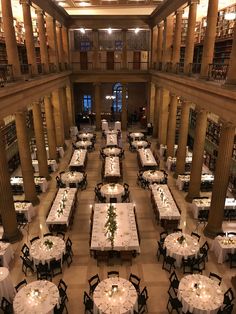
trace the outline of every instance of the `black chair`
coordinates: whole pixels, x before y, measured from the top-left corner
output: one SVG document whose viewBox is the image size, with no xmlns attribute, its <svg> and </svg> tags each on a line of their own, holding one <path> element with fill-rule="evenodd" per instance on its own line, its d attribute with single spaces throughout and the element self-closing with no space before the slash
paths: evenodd
<svg viewBox="0 0 236 314">
<path fill-rule="evenodd" d="M 183 256 L 182 261 L 183 274 L 192 274 L 193 272 L 193 266 L 195 258 L 189 258 L 191 257 L 185 258 Z"/>
<path fill-rule="evenodd" d="M 236 232 L 229 232 L 228 231 L 227 236 L 231 237 L 232 236 L 236 236 Z"/>
<path fill-rule="evenodd" d="M 123 184 L 125 191 L 128 191 L 129 189 L 129 185 L 126 183 Z"/>
<path fill-rule="evenodd" d="M 24 280 L 23 280 L 20 282 L 15 286 L 15 290 L 18 292 L 20 289 L 22 287 L 27 285 L 27 282 L 25 278 Z"/>
<path fill-rule="evenodd" d="M 65 280 L 61 279 L 60 280 L 58 284 L 58 286 L 59 294 L 61 299 L 64 299 L 68 301 L 67 290 L 67 284 L 63 281 Z"/>
<path fill-rule="evenodd" d="M 169 298 L 168 300 L 167 307 L 168 313 L 172 313 L 174 309 L 178 314 L 182 313 L 181 308 L 182 308 L 182 304 L 178 299 L 173 290 L 172 290 L 168 291 Z M 168 307 L 172 306 L 171 307 L 171 308 Z"/>
<path fill-rule="evenodd" d="M 41 238 L 38 236 L 35 237 L 30 240 L 31 246 L 33 242 Z"/>
<path fill-rule="evenodd" d="M 24 213 L 17 213 L 16 216 L 17 221 L 18 225 L 19 228 L 24 229 L 28 223 L 28 221 Z"/>
<path fill-rule="evenodd" d="M 48 265 L 49 264 L 45 264 L 39 263 L 40 264 L 36 265 L 37 276 L 37 280 L 50 280 L 50 281 L 52 280 L 52 276 L 51 271 Z"/>
<path fill-rule="evenodd" d="M 73 261 L 73 257 L 72 259 L 73 253 L 72 248 L 71 246 L 67 246 L 66 244 L 66 249 L 64 254 L 63 255 L 63 263 L 66 262 L 68 267 L 70 267 L 70 266 Z"/>
<path fill-rule="evenodd" d="M 169 278 L 170 284 L 169 291 L 171 288 L 174 289 L 174 290 L 176 294 L 179 286 L 179 280 L 175 272 L 176 271 L 173 271 L 170 276 Z"/>
<path fill-rule="evenodd" d="M 93 276 L 88 280 L 88 282 L 90 287 L 89 294 L 92 295 L 95 289 L 99 283 L 100 281 L 99 275 L 97 274 Z"/>
<path fill-rule="evenodd" d="M 140 292 L 140 285 L 139 287 L 141 279 L 137 276 L 131 273 L 129 276 L 129 281 L 132 283 L 136 290 L 139 295 Z"/>
<path fill-rule="evenodd" d="M 191 235 L 192 237 L 196 238 L 199 243 L 201 236 L 198 234 L 194 232 L 192 232 Z"/>
<path fill-rule="evenodd" d="M 53 233 L 49 232 L 50 233 L 46 233 L 42 236 L 46 237 L 49 236 L 53 236 Z"/>
<path fill-rule="evenodd" d="M 235 268 L 236 266 L 236 252 L 234 253 L 228 253 L 228 256 L 230 264 L 230 268 Z"/>
<path fill-rule="evenodd" d="M 20 257 L 22 260 L 22 271 L 25 275 L 26 277 L 27 275 L 27 271 L 30 270 L 33 274 L 34 272 L 34 268 L 33 263 L 28 257 L 24 256 L 20 256 Z"/>
<path fill-rule="evenodd" d="M 205 270 L 205 255 L 201 255 L 199 256 L 195 259 L 194 260 L 192 269 L 194 274 L 195 271 L 196 272 L 202 274 L 202 271 Z"/>
<path fill-rule="evenodd" d="M 50 261 L 50 269 L 53 277 L 55 277 L 57 275 L 62 274 L 62 269 L 61 262 L 60 258 L 59 260 L 54 259 Z"/>
<path fill-rule="evenodd" d="M 125 189 L 125 193 L 126 194 L 122 195 L 122 202 L 130 202 L 130 191 L 127 190 L 127 192 Z"/>
<path fill-rule="evenodd" d="M 218 275 L 212 272 L 209 273 L 209 278 L 210 278 L 217 282 L 219 285 L 220 286 L 222 281 L 222 277 L 221 277 Z"/>
<path fill-rule="evenodd" d="M 108 278 L 115 277 L 119 277 L 119 271 L 109 271 L 108 270 L 107 275 Z"/>
<path fill-rule="evenodd" d="M 224 294 L 224 299 L 223 303 L 227 305 L 231 305 L 233 300 L 234 300 L 234 295 L 232 289 L 233 288 L 229 288 Z"/>
<path fill-rule="evenodd" d="M 208 252 L 210 248 L 209 249 L 209 245 L 207 241 L 205 241 L 205 242 L 202 246 L 199 251 L 201 253 L 199 254 L 204 254 L 205 256 L 206 261 L 208 261 Z"/>
<path fill-rule="evenodd" d="M 70 250 L 72 255 L 75 255 L 73 253 L 72 246 L 72 242 L 70 238 L 68 237 L 66 241 L 66 249 L 69 249 Z"/>
<path fill-rule="evenodd" d="M 21 249 L 21 251 L 23 254 L 23 256 L 28 257 L 30 255 L 29 251 L 29 247 L 24 243 Z"/>
<path fill-rule="evenodd" d="M 163 244 L 165 239 L 168 235 L 168 232 L 166 231 L 164 231 L 160 233 L 160 243 Z"/>
<path fill-rule="evenodd" d="M 231 305 L 226 305 L 221 309 L 216 313 L 218 314 L 229 314 L 233 313 L 234 304 L 229 304 Z"/>
<path fill-rule="evenodd" d="M 64 241 L 65 239 L 65 233 L 60 231 L 57 231 L 56 236 L 61 237 Z"/>
<path fill-rule="evenodd" d="M 171 272 L 172 268 L 172 266 L 175 270 L 175 265 L 176 259 L 172 257 L 166 255 L 164 258 L 162 266 L 162 269 L 164 269 L 168 271 L 169 272 Z"/>
<path fill-rule="evenodd" d="M 157 241 L 158 244 L 157 253 L 156 253 L 158 261 L 159 261 L 161 256 L 163 256 L 164 260 L 165 259 L 166 253 L 166 248 L 164 248 L 160 242 L 161 241 Z"/>
<path fill-rule="evenodd" d="M 143 308 L 145 308 L 147 312 L 147 308 L 148 292 L 146 287 L 146 285 L 138 296 L 138 307 L 139 311 Z"/>
<path fill-rule="evenodd" d="M 2 309 L 4 314 L 13 314 L 13 305 L 4 297 L 2 297 L 1 306 L 0 308 Z"/>
<path fill-rule="evenodd" d="M 172 230 L 174 231 L 172 232 L 181 232 L 182 234 L 182 229 L 180 228 L 176 228 Z"/>
<path fill-rule="evenodd" d="M 93 313 L 93 301 L 89 295 L 88 296 L 87 292 L 84 291 L 84 298 L 83 302 L 85 307 L 85 313 L 90 312 L 88 313 Z"/>
<path fill-rule="evenodd" d="M 65 298 L 61 298 L 60 301 L 60 305 L 58 309 L 57 304 L 54 308 L 54 314 L 63 314 L 65 309 L 67 314 L 68 314 L 68 310 L 66 306 L 66 300 Z"/>
<path fill-rule="evenodd" d="M 218 231 L 217 236 L 220 236 L 225 237 L 226 235 L 226 233 L 224 232 L 219 232 Z"/>
</svg>

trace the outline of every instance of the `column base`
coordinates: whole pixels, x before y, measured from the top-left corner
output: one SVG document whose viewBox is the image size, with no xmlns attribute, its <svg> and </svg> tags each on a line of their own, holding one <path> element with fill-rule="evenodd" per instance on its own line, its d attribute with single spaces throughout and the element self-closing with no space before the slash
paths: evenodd
<svg viewBox="0 0 236 314">
<path fill-rule="evenodd" d="M 178 177 L 178 173 L 175 172 L 173 175 L 173 176 L 176 180 Z"/>
<path fill-rule="evenodd" d="M 214 239 L 218 234 L 219 233 L 223 232 L 222 228 L 216 229 L 211 228 L 211 226 L 209 226 L 208 223 L 203 232 L 205 236 L 209 238 Z"/>
<path fill-rule="evenodd" d="M 36 196 L 36 198 L 32 200 L 30 200 L 33 206 L 35 206 L 39 204 L 40 203 L 40 199 Z"/>
<path fill-rule="evenodd" d="M 199 194 L 197 195 L 192 195 L 189 193 L 188 193 L 185 198 L 185 199 L 188 203 L 192 203 L 193 199 L 200 196 Z"/>
<path fill-rule="evenodd" d="M 47 175 L 46 178 L 47 181 L 51 181 L 52 177 L 49 175 Z"/>
<path fill-rule="evenodd" d="M 11 243 L 15 243 L 22 240 L 23 236 L 22 232 L 18 229 L 16 229 L 16 231 L 14 233 L 8 234 L 4 231 L 2 239 L 10 242 Z"/>
</svg>

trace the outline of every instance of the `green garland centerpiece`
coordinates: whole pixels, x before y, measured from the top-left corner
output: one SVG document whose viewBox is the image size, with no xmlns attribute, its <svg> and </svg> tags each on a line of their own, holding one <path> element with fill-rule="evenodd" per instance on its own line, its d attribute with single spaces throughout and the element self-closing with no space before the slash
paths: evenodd
<svg viewBox="0 0 236 314">
<path fill-rule="evenodd" d="M 110 183 L 110 185 L 109 183 L 110 187 L 114 189 L 116 185 L 116 183 Z"/>
<path fill-rule="evenodd" d="M 48 248 L 46 249 L 52 249 L 53 245 L 53 242 L 50 240 L 48 239 L 44 241 L 44 245 Z"/>
<path fill-rule="evenodd" d="M 183 244 L 184 241 L 185 243 L 186 239 L 182 234 L 181 236 L 177 238 L 177 242 L 178 240 L 179 244 Z"/>
<path fill-rule="evenodd" d="M 107 210 L 107 219 L 105 225 L 106 230 L 105 234 L 111 243 L 112 250 L 114 247 L 114 241 L 115 233 L 117 229 L 117 223 L 116 219 L 117 215 L 116 212 L 116 208 L 111 204 L 110 204 Z"/>
<path fill-rule="evenodd" d="M 150 174 L 154 174 L 156 170 L 150 170 Z"/>
</svg>

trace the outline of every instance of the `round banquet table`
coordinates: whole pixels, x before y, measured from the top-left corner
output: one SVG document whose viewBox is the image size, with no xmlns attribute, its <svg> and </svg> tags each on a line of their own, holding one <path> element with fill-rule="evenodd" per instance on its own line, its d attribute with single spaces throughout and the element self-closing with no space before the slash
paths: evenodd
<svg viewBox="0 0 236 314">
<path fill-rule="evenodd" d="M 110 183 L 111 184 L 106 184 L 101 187 L 100 191 L 102 195 L 102 196 L 106 197 L 106 201 L 109 202 L 110 200 L 110 198 L 117 198 L 117 202 L 120 203 L 122 200 L 122 196 L 124 193 L 124 189 L 123 185 L 116 183 L 118 184 L 114 184 Z"/>
<path fill-rule="evenodd" d="M 12 302 L 13 299 L 15 295 L 15 289 L 12 282 L 8 268 L 4 267 L 0 267 L 0 300 L 3 297 L 7 298 L 8 301 Z"/>
<path fill-rule="evenodd" d="M 169 235 L 165 238 L 164 245 L 166 248 L 167 252 L 166 252 L 168 256 L 174 257 L 176 260 L 176 266 L 179 267 L 181 266 L 183 256 L 184 257 L 186 258 L 191 257 L 197 257 L 199 250 L 199 245 L 198 241 L 194 238 L 187 234 L 182 234 L 181 232 L 177 232 Z M 181 244 L 181 239 L 178 242 L 178 238 L 182 238 L 180 237 L 183 236 L 184 240 Z"/>
<path fill-rule="evenodd" d="M 216 314 L 220 308 L 223 304 L 224 294 L 217 282 L 205 276 L 197 274 L 189 275 L 182 278 L 179 285 L 178 292 L 178 299 L 182 302 L 183 306 L 182 310 L 186 313 L 188 311 L 194 314 Z"/>
<path fill-rule="evenodd" d="M 115 147 L 111 147 L 113 148 L 104 148 L 103 151 L 104 154 L 109 157 L 110 156 L 118 156 L 120 154 L 121 150 L 122 149 Z"/>
<path fill-rule="evenodd" d="M 141 147 L 146 148 L 148 146 L 148 142 L 146 141 L 134 141 L 131 143 L 133 144 L 131 145 L 137 149 L 138 148 L 143 148 Z"/>
<path fill-rule="evenodd" d="M 139 132 L 134 133 L 136 132 L 132 133 L 130 133 L 130 137 L 133 139 L 138 139 L 139 140 L 143 138 L 144 136 L 144 134 Z"/>
<path fill-rule="evenodd" d="M 88 140 L 92 140 L 90 139 L 94 136 L 93 135 L 92 133 L 81 133 L 81 135 L 80 133 L 78 137 L 83 140 L 83 139 Z"/>
<path fill-rule="evenodd" d="M 162 171 L 154 170 L 146 170 L 148 171 L 144 171 L 142 177 L 143 175 L 143 179 L 150 183 L 155 183 L 153 182 L 157 183 L 162 182 L 160 181 L 164 180 L 164 173 Z"/>
<path fill-rule="evenodd" d="M 31 314 L 36 313 L 49 314 L 53 314 L 54 310 L 54 307 L 60 303 L 59 291 L 56 285 L 50 281 L 42 280 L 32 282 L 21 288 L 14 298 L 13 304 L 14 314 Z"/>
<path fill-rule="evenodd" d="M 83 173 L 79 172 L 66 172 L 62 174 L 61 175 L 61 181 L 65 184 L 67 185 L 65 186 L 69 186 L 69 183 L 78 183 L 82 181 L 84 176 L 83 177 Z"/>
<path fill-rule="evenodd" d="M 31 246 L 30 251 L 30 255 L 32 258 L 35 265 L 39 264 L 41 262 L 42 264 L 49 263 L 50 261 L 54 259 L 58 260 L 62 260 L 63 254 L 65 250 L 65 244 L 64 240 L 59 237 L 53 236 L 47 236 L 34 241 Z M 48 240 L 52 242 L 52 247 L 50 247 L 44 243 L 46 242 L 44 241 L 48 241 Z"/>
<path fill-rule="evenodd" d="M 85 141 L 79 141 L 75 143 L 75 146 L 78 148 L 87 148 L 92 145 L 92 142 L 87 140 Z"/>
<path fill-rule="evenodd" d="M 94 307 L 94 313 L 97 314 L 128 314 L 133 313 L 134 310 L 137 310 L 137 293 L 132 283 L 125 279 L 117 277 L 108 278 L 100 282 L 97 286 L 95 290 L 93 295 Z M 113 285 L 117 286 L 118 291 L 114 291 L 112 295 L 110 293 Z"/>
</svg>

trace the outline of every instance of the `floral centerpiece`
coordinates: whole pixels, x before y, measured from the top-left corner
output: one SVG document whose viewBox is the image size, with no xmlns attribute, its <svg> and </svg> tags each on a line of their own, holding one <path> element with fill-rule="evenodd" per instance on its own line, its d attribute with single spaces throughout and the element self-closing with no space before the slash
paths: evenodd
<svg viewBox="0 0 236 314">
<path fill-rule="evenodd" d="M 110 185 L 109 183 L 110 187 L 114 189 L 116 185 L 116 183 L 110 183 Z"/>
<path fill-rule="evenodd" d="M 184 241 L 185 243 L 186 239 L 182 234 L 181 236 L 177 238 L 177 242 L 178 240 L 179 244 L 183 244 Z"/>
<path fill-rule="evenodd" d="M 105 225 L 106 230 L 105 235 L 109 238 L 107 239 L 111 242 L 112 250 L 114 247 L 114 241 L 115 233 L 117 229 L 117 225 L 116 216 L 117 216 L 115 207 L 111 204 L 110 204 L 107 211 L 107 219 Z"/>
<path fill-rule="evenodd" d="M 150 174 L 154 174 L 156 170 L 150 170 Z"/>
<path fill-rule="evenodd" d="M 44 245 L 45 245 L 47 249 L 52 249 L 53 245 L 53 242 L 50 240 L 48 239 L 44 241 Z"/>
</svg>

